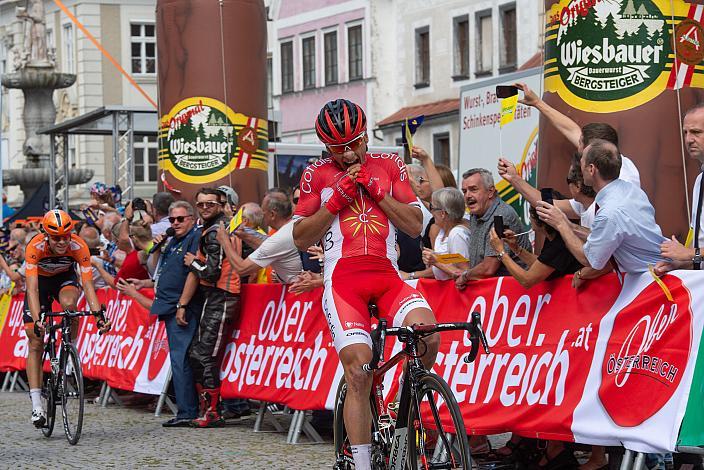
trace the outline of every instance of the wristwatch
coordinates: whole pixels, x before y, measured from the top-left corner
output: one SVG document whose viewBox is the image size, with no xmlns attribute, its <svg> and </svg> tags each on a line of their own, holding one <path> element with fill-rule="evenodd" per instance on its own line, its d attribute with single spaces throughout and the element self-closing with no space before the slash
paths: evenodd
<svg viewBox="0 0 704 470">
<path fill-rule="evenodd" d="M 693 269 L 695 270 L 699 270 L 701 269 L 702 257 L 700 252 L 700 248 L 695 248 L 695 255 L 692 259 L 693 265 Z"/>
<path fill-rule="evenodd" d="M 187 304 L 181 304 L 179 301 L 176 306 L 177 311 L 178 310 L 182 308 L 184 308 L 184 309 L 189 305 Z"/>
<path fill-rule="evenodd" d="M 409 272 L 408 279 L 410 280 L 414 280 L 415 278 L 415 272 L 411 272 L 410 274 Z"/>
<path fill-rule="evenodd" d="M 504 252 L 506 251 L 502 251 L 495 256 L 500 260 L 501 260 L 506 253 Z"/>
</svg>

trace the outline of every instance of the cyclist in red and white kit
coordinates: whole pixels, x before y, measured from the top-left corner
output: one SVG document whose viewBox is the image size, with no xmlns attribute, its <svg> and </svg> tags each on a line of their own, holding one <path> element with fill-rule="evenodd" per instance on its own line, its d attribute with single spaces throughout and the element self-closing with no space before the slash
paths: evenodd
<svg viewBox="0 0 704 470">
<path fill-rule="evenodd" d="M 296 208 L 293 235 L 297 247 L 302 251 L 321 240 L 325 251 L 323 309 L 338 353 L 343 365 L 347 388 L 344 412 L 344 420 L 354 459 L 356 470 L 371 469 L 371 419 L 369 399 L 373 377 L 361 367 L 372 359 L 368 304 L 376 303 L 380 315 L 394 326 L 436 322 L 429 305 L 419 292 L 408 285 L 400 278 L 397 267 L 396 236 L 397 229 L 415 238 L 421 233 L 422 215 L 419 203 L 411 188 L 404 162 L 395 154 L 367 154 L 366 116 L 361 108 L 348 100 L 339 99 L 328 103 L 321 109 L 316 122 L 316 133 L 332 156 L 318 160 L 307 168 L 301 178 L 299 203 Z M 421 359 L 428 368 L 434 363 L 439 344 L 439 336 L 433 335 L 425 340 L 429 348 Z"/>
</svg>

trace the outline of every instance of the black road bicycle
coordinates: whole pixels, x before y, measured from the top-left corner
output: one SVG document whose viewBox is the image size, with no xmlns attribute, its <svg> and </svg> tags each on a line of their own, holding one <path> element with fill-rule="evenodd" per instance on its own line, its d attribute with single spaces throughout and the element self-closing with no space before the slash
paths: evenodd
<svg viewBox="0 0 704 470">
<path fill-rule="evenodd" d="M 380 320 L 376 329 L 372 333 L 372 361 L 364 366 L 364 370 L 373 373 L 373 383 L 370 396 L 370 403 L 372 419 L 372 470 L 471 469 L 470 449 L 462 415 L 453 393 L 444 379 L 426 369 L 419 358 L 425 353 L 423 338 L 442 331 L 466 330 L 472 343 L 470 351 L 464 359 L 465 363 L 473 362 L 477 356 L 480 342 L 488 354 L 489 349 L 481 324 L 480 313 L 473 312 L 469 323 L 447 323 L 387 328 L 385 320 Z M 343 415 L 347 386 L 343 377 L 338 387 L 335 405 L 334 426 L 334 440 L 336 457 L 335 470 L 349 470 L 354 468 L 352 455 L 344 424 Z M 395 420 L 392 411 L 385 406 L 383 395 L 383 377 L 390 369 L 401 362 L 405 363 L 403 384 Z M 396 336 L 404 345 L 403 350 L 384 363 L 383 356 L 386 336 Z"/>
<path fill-rule="evenodd" d="M 51 437 L 54 428 L 57 404 L 61 405 L 64 430 L 68 442 L 72 445 L 77 444 L 80 438 L 82 429 L 84 409 L 84 392 L 83 379 L 80 358 L 72 338 L 72 320 L 82 316 L 96 316 L 99 322 L 105 323 L 105 318 L 103 312 L 71 311 L 67 309 L 62 312 L 42 313 L 40 322 L 45 323 L 48 334 L 48 340 L 45 344 L 42 365 L 47 359 L 50 366 L 50 371 L 43 374 L 42 399 L 46 414 L 46 423 L 40 428 L 45 437 Z M 59 344 L 56 332 L 61 330 L 61 340 Z M 35 334 L 40 335 L 39 328 L 35 324 Z M 60 322 L 54 322 L 53 318 L 61 318 Z"/>
</svg>

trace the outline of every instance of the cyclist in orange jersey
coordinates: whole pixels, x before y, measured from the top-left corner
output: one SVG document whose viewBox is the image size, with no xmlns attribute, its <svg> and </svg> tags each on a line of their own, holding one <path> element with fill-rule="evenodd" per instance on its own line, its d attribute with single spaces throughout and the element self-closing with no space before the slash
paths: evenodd
<svg viewBox="0 0 704 470">
<path fill-rule="evenodd" d="M 68 214 L 62 210 L 52 210 L 46 213 L 42 221 L 43 233 L 37 234 L 28 244 L 25 251 L 26 269 L 26 289 L 23 320 L 29 343 L 29 352 L 26 366 L 32 404 L 32 424 L 41 428 L 46 422 L 46 414 L 41 400 L 43 339 L 45 326 L 40 320 L 41 311 L 51 312 L 53 300 L 58 301 L 62 309 L 76 310 L 80 287 L 76 271 L 76 264 L 80 271 L 81 283 L 92 313 L 102 316 L 102 309 L 95 292 L 93 281 L 89 249 L 85 242 L 73 232 L 73 222 Z M 110 330 L 110 322 L 97 321 L 101 332 Z M 71 329 L 77 331 L 77 321 Z"/>
</svg>

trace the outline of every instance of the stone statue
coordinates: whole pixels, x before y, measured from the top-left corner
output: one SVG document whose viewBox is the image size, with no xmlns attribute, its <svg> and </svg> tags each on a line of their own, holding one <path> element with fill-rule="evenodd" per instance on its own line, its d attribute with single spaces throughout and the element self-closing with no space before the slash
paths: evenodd
<svg viewBox="0 0 704 470">
<path fill-rule="evenodd" d="M 16 16 L 24 37 L 13 46 L 15 72 L 2 74 L 1 84 L 8 88 L 22 89 L 24 97 L 23 120 L 25 135 L 25 141 L 22 148 L 25 159 L 22 169 L 8 169 L 3 172 L 3 180 L 6 185 L 19 185 L 23 191 L 26 202 L 41 184 L 49 180 L 50 169 L 57 161 L 51 162 L 50 138 L 37 132 L 54 124 L 56 120 L 56 109 L 53 97 L 55 90 L 69 87 L 76 81 L 76 75 L 56 71 L 52 51 L 47 50 L 46 29 L 44 16 L 45 12 L 43 0 L 27 0 L 25 6 L 16 8 Z M 73 168 L 68 171 L 68 184 L 81 184 L 89 181 L 93 173 L 91 169 L 77 169 Z"/>
<path fill-rule="evenodd" d="M 23 46 L 20 52 L 20 67 L 28 65 L 43 66 L 55 65 L 49 59 L 47 48 L 46 39 L 45 10 L 43 0 L 27 0 L 26 7 L 18 7 L 16 10 L 16 16 L 24 22 L 23 29 L 24 36 L 23 41 Z"/>
</svg>

